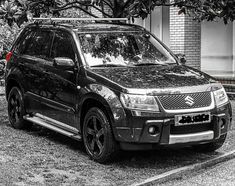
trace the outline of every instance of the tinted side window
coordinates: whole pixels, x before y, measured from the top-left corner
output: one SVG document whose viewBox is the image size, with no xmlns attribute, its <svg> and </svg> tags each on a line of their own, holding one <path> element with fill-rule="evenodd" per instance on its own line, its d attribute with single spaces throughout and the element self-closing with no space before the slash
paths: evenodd
<svg viewBox="0 0 235 186">
<path fill-rule="evenodd" d="M 34 32 L 30 31 L 27 31 L 23 33 L 17 42 L 15 48 L 14 47 L 14 52 L 18 54 L 22 54 L 24 51 L 27 45 L 29 45 L 29 43 L 31 43 L 33 35 L 34 35 Z"/>
<path fill-rule="evenodd" d="M 35 33 L 31 39 L 31 41 L 29 38 L 29 42 L 26 43 L 26 46 L 24 50 L 23 54 L 29 55 L 41 58 L 48 58 L 49 56 L 50 51 L 51 43 L 53 37 L 53 33 L 49 31 L 48 31 L 39 30 L 35 32 Z"/>
<path fill-rule="evenodd" d="M 55 35 L 54 41 L 52 49 L 52 54 L 51 52 L 52 58 L 59 57 L 66 57 L 74 60 L 75 62 L 75 53 L 73 47 L 73 39 L 71 35 L 67 33 L 63 32 L 56 32 Z"/>
</svg>

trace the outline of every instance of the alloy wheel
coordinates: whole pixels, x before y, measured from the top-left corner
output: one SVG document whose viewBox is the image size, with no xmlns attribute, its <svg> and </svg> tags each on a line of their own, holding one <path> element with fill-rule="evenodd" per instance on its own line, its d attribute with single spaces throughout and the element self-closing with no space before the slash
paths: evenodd
<svg viewBox="0 0 235 186">
<path fill-rule="evenodd" d="M 105 139 L 103 138 L 105 138 L 104 133 L 105 135 L 105 130 L 103 126 L 102 122 L 100 118 L 94 115 L 91 115 L 87 120 L 87 125 L 84 132 L 87 143 L 88 151 L 89 149 L 90 153 L 96 155 L 94 156 L 98 156 L 103 152 Z"/>
<path fill-rule="evenodd" d="M 16 123 L 20 121 L 22 108 L 20 101 L 20 95 L 16 92 L 14 92 L 9 99 L 9 103 L 8 107 L 9 111 L 9 116 L 12 123 Z"/>
</svg>

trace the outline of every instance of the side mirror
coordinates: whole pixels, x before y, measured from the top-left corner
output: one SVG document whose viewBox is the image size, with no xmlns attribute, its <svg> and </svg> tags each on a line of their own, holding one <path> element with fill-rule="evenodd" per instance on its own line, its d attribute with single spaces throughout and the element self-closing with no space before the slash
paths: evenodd
<svg viewBox="0 0 235 186">
<path fill-rule="evenodd" d="M 75 64 L 73 60 L 69 58 L 63 57 L 56 57 L 58 58 L 54 58 L 53 63 L 53 65 L 57 68 L 65 70 L 73 70 L 75 66 Z"/>
<path fill-rule="evenodd" d="M 2 59 L 4 60 L 0 60 L 0 77 L 4 75 L 5 72 L 6 60 Z"/>
<path fill-rule="evenodd" d="M 176 54 L 176 56 L 179 60 L 179 62 L 183 65 L 185 65 L 187 61 L 186 58 L 187 57 L 183 54 Z"/>
</svg>

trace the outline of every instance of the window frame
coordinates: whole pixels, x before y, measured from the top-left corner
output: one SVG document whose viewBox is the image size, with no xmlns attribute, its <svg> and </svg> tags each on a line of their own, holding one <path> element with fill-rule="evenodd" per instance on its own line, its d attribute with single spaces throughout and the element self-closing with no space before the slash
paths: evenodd
<svg viewBox="0 0 235 186">
<path fill-rule="evenodd" d="M 22 48 L 21 49 L 22 45 L 22 44 L 25 39 L 27 35 L 31 34 L 31 35 L 33 34 L 33 30 L 30 28 L 26 28 L 26 29 L 22 31 L 19 35 L 19 36 L 16 40 L 11 50 L 14 54 L 19 55 L 24 55 L 22 51 L 25 49 L 23 49 Z M 20 50 L 18 52 L 17 48 L 19 48 L 17 47 L 21 48 Z"/>
<path fill-rule="evenodd" d="M 50 53 L 53 40 L 54 36 L 54 34 L 50 29 L 44 28 L 35 28 L 31 29 L 32 36 L 30 37 L 34 38 L 38 32 L 49 32 L 49 34 L 51 34 L 50 44 L 49 42 L 48 46 L 49 50 L 45 56 L 45 57 L 38 56 L 29 54 L 26 54 L 24 50 L 23 54 L 22 52 L 21 55 L 26 55 L 31 56 L 35 58 L 46 60 L 49 60 L 50 58 Z"/>
<path fill-rule="evenodd" d="M 49 58 L 52 60 L 54 59 L 52 55 L 52 53 L 55 41 L 56 36 L 56 32 L 59 33 L 64 33 L 68 35 L 70 38 L 71 36 L 72 43 L 71 41 L 71 45 L 73 50 L 74 55 L 74 59 L 72 59 L 75 65 L 79 64 L 78 63 L 78 58 L 79 60 L 77 53 L 76 44 L 74 40 L 75 39 L 72 33 L 65 29 L 54 29 L 53 32 L 54 33 L 53 38 L 51 45 Z"/>
</svg>

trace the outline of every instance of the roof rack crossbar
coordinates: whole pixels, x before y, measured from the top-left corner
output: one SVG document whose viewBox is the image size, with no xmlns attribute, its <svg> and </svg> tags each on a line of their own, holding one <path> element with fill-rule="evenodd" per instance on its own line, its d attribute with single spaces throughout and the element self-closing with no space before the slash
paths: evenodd
<svg viewBox="0 0 235 186">
<path fill-rule="evenodd" d="M 126 21 L 127 24 L 129 20 L 128 18 L 33 18 L 34 21 L 55 21 L 53 22 L 58 21 Z"/>
</svg>

